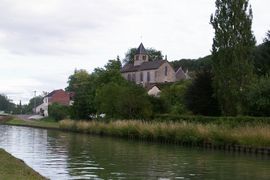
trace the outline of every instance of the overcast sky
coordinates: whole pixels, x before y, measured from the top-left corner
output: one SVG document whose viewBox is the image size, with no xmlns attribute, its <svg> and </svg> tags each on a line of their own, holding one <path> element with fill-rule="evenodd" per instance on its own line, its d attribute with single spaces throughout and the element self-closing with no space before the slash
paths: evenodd
<svg viewBox="0 0 270 180">
<path fill-rule="evenodd" d="M 213 35 L 213 30 L 209 22 L 210 16 L 215 10 L 215 0 L 209 0 L 94 0 L 0 0 L 0 93 L 4 93 L 16 103 L 20 100 L 25 104 L 34 94 L 35 89 L 39 95 L 44 91 L 65 88 L 67 84 L 68 76 L 72 74 L 75 69 L 85 69 L 91 72 L 96 67 L 103 67 L 109 59 L 114 59 L 118 55 L 122 59 L 129 48 L 138 46 L 141 41 L 147 47 L 152 47 L 163 52 L 163 54 L 168 56 L 168 60 L 175 60 L 183 58 L 197 58 L 210 54 Z M 253 30 L 259 45 L 270 27 L 270 0 L 250 0 L 253 10 L 254 17 L 253 22 Z"/>
</svg>

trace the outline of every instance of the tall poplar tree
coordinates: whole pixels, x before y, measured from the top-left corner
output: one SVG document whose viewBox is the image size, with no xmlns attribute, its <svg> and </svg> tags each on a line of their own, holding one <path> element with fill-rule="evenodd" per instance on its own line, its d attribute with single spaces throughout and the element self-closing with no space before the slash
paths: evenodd
<svg viewBox="0 0 270 180">
<path fill-rule="evenodd" d="M 214 29 L 215 34 L 212 47 L 214 78 L 214 85 L 221 108 L 224 115 L 242 115 L 245 111 L 245 102 L 244 93 L 253 76 L 253 69 L 251 61 L 253 48 L 255 48 L 256 41 L 252 31 L 252 10 L 248 0 L 216 0 L 216 10 L 214 14 L 212 14 L 210 22 Z"/>
</svg>

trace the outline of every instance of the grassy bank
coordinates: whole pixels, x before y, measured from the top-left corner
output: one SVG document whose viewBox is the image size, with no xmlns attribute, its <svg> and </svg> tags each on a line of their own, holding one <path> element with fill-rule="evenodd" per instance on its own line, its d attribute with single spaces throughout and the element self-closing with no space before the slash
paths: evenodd
<svg viewBox="0 0 270 180">
<path fill-rule="evenodd" d="M 22 161 L 12 156 L 8 153 L 1 149 L 0 150 L 0 179 L 14 180 L 18 179 L 19 180 L 24 180 L 22 179 L 29 180 L 41 180 L 46 179 L 40 175 L 29 167 Z"/>
<path fill-rule="evenodd" d="M 16 119 L 12 119 L 4 123 L 10 125 L 24 126 L 40 128 L 55 129 L 59 129 L 59 123 L 54 121 L 42 120 L 25 121 L 24 120 Z"/>
<path fill-rule="evenodd" d="M 270 147 L 270 125 L 264 124 L 258 124 L 250 126 L 250 125 L 234 127 L 212 124 L 189 123 L 183 122 L 153 122 L 131 121 L 112 121 L 107 123 L 103 122 L 92 121 L 90 122 L 80 121 L 62 120 L 59 125 L 61 129 L 92 134 L 104 135 L 121 137 L 151 141 L 174 143 L 186 143 L 196 145 L 201 145 L 206 143 L 210 143 L 214 145 L 238 145 L 254 147 Z"/>
</svg>

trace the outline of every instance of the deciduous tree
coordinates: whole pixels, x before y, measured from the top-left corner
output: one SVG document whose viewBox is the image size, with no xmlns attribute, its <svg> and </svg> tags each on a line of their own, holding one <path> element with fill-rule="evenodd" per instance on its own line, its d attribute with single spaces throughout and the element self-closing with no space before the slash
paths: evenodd
<svg viewBox="0 0 270 180">
<path fill-rule="evenodd" d="M 212 49 L 213 59 L 214 81 L 214 85 L 221 108 L 224 115 L 237 115 L 245 113 L 244 94 L 253 76 L 252 58 L 251 54 L 255 46 L 255 38 L 251 30 L 252 24 L 252 11 L 248 0 L 216 0 L 216 10 L 215 14 L 211 16 L 211 23 L 215 32 Z"/>
</svg>

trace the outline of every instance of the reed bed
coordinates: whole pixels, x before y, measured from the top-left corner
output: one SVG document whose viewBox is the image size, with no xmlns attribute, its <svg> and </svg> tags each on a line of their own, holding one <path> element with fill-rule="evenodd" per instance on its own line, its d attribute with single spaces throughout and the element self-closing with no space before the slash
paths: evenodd
<svg viewBox="0 0 270 180">
<path fill-rule="evenodd" d="M 202 145 L 208 143 L 215 145 L 242 145 L 252 147 L 270 147 L 270 125 L 262 124 L 253 125 L 253 126 L 248 125 L 240 127 L 233 127 L 214 124 L 207 124 L 180 122 L 148 122 L 133 120 L 122 120 L 106 122 L 92 121 L 81 121 L 63 120 L 58 123 L 61 129 L 92 134 L 113 136 L 152 141 L 156 141 L 168 143 L 173 143 L 177 144 L 180 143 L 195 145 Z"/>
</svg>

